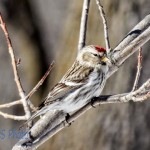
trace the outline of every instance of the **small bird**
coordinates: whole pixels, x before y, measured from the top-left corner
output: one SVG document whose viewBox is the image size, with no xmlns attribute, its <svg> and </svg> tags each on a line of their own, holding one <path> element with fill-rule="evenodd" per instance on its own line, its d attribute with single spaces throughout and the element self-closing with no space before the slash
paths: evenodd
<svg viewBox="0 0 150 150">
<path fill-rule="evenodd" d="M 96 46 L 90 45 L 91 46 L 86 46 L 79 52 L 77 57 L 71 68 L 69 69 L 63 77 L 52 89 L 49 93 L 45 100 L 39 106 L 36 111 L 27 122 L 31 121 L 32 120 L 36 117 L 42 115 L 44 115 L 46 112 L 56 110 L 60 110 L 66 113 L 66 114 L 70 114 L 76 111 L 81 108 L 89 102 L 90 102 L 93 97 L 98 97 L 101 93 L 106 81 L 106 75 L 108 71 L 110 61 L 106 55 L 106 50 L 100 46 Z"/>
</svg>

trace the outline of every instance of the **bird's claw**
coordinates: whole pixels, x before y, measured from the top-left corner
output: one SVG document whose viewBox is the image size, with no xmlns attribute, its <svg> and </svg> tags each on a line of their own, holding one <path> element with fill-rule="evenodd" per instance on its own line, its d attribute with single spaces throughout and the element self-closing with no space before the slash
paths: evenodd
<svg viewBox="0 0 150 150">
<path fill-rule="evenodd" d="M 92 104 L 94 104 L 96 97 L 95 97 L 91 99 L 91 105 L 93 108 L 97 108 Z"/>
<path fill-rule="evenodd" d="M 65 122 L 66 122 L 68 127 L 72 124 L 68 122 L 68 120 L 70 117 L 69 113 L 67 113 L 67 115 L 65 117 Z"/>
</svg>

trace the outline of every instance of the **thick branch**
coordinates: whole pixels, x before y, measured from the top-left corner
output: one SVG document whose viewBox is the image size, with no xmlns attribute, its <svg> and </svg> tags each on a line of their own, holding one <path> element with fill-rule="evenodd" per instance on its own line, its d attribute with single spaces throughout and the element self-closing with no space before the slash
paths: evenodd
<svg viewBox="0 0 150 150">
<path fill-rule="evenodd" d="M 125 60 L 129 57 L 150 39 L 150 14 L 149 14 L 138 24 L 132 29 L 129 33 L 121 42 L 115 49 L 110 52 L 110 54 L 109 54 L 113 62 L 111 66 L 109 71 L 108 76 L 109 77 L 115 72 L 119 69 L 119 67 L 123 64 Z"/>
</svg>

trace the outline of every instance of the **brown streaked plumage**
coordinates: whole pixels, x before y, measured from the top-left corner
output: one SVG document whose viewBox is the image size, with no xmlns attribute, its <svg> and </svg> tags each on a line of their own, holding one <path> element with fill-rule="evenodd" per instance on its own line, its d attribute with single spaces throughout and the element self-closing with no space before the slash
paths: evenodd
<svg viewBox="0 0 150 150">
<path fill-rule="evenodd" d="M 66 73 L 60 81 L 60 82 L 55 85 L 49 93 L 45 100 L 43 101 L 41 105 L 39 105 L 38 109 L 28 121 L 29 121 L 40 115 L 44 114 L 48 111 L 58 110 L 62 110 L 67 113 L 72 113 L 82 107 L 90 101 L 92 97 L 94 97 L 99 96 L 105 84 L 106 76 L 106 74 L 108 70 L 108 65 L 109 61 L 107 57 L 106 58 L 106 53 L 105 49 L 98 46 L 96 46 L 90 45 L 92 46 L 87 46 L 82 49 L 78 55 L 73 65 L 72 66 Z"/>
</svg>

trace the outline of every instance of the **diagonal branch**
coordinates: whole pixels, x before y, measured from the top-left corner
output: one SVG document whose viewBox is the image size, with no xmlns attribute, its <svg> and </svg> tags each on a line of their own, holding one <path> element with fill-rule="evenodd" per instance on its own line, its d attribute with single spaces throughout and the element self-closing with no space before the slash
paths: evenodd
<svg viewBox="0 0 150 150">
<path fill-rule="evenodd" d="M 47 77 L 50 73 L 54 66 L 54 60 L 49 66 L 48 70 L 46 72 L 40 80 L 30 92 L 26 97 L 26 99 L 29 99 L 37 90 L 43 83 Z"/>
<path fill-rule="evenodd" d="M 112 74 L 118 70 L 120 66 L 124 63 L 127 58 L 129 57 L 147 42 L 150 38 L 150 14 L 149 14 L 129 32 L 125 38 L 119 43 L 115 49 L 111 51 L 109 55 L 112 60 L 112 65 L 111 63 L 110 68 L 107 77 L 109 78 Z"/>
</svg>

